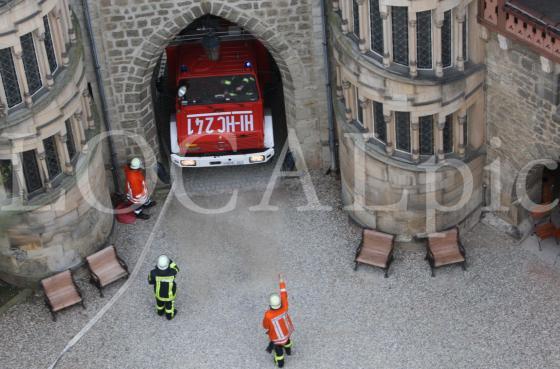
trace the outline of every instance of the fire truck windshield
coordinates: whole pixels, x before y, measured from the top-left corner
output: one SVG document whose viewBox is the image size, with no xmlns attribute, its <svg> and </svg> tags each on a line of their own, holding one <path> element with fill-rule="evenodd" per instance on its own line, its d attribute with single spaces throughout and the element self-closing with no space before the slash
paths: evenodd
<svg viewBox="0 0 560 369">
<path fill-rule="evenodd" d="M 186 86 L 187 90 L 180 102 L 184 105 L 203 105 L 225 103 L 232 103 L 253 102 L 258 100 L 259 96 L 255 76 L 249 75 L 240 75 L 183 79 L 179 83 L 179 87 Z"/>
</svg>

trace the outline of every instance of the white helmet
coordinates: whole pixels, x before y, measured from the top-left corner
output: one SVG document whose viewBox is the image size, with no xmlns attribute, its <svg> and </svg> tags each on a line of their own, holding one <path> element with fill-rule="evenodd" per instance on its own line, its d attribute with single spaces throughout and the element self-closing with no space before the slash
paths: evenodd
<svg viewBox="0 0 560 369">
<path fill-rule="evenodd" d="M 158 257 L 157 264 L 157 268 L 161 270 L 165 270 L 169 267 L 170 261 L 169 257 L 165 255 L 162 255 Z"/>
<path fill-rule="evenodd" d="M 130 168 L 134 170 L 139 169 L 140 169 L 141 165 L 142 164 L 140 159 L 135 157 L 135 158 L 132 159 L 130 163 Z"/>
<path fill-rule="evenodd" d="M 270 295 L 269 300 L 269 304 L 272 309 L 276 310 L 280 308 L 281 306 L 281 300 L 280 296 L 276 293 L 274 293 Z"/>
</svg>

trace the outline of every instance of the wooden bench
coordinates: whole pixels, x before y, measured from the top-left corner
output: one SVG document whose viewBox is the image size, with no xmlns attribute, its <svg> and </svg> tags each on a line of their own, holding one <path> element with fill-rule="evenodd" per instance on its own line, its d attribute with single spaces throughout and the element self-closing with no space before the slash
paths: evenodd
<svg viewBox="0 0 560 369">
<path fill-rule="evenodd" d="M 103 288 L 112 283 L 124 277 L 128 278 L 129 274 L 128 268 L 122 259 L 118 255 L 114 246 L 111 245 L 86 258 L 87 264 L 90 271 L 90 281 L 97 286 L 100 292 L 100 296 L 103 297 Z"/>
<path fill-rule="evenodd" d="M 45 301 L 52 315 L 53 321 L 56 321 L 56 312 L 71 306 L 81 303 L 82 306 L 85 310 L 85 305 L 83 301 L 82 295 L 74 280 L 70 271 L 68 270 L 42 280 L 41 284 L 45 293 Z"/>
<path fill-rule="evenodd" d="M 541 223 L 534 226 L 533 233 L 537 238 L 539 249 L 542 251 L 541 241 L 550 238 L 555 238 L 556 244 L 558 244 L 558 234 L 557 229 L 553 223 L 549 221 L 545 223 Z"/>
<path fill-rule="evenodd" d="M 426 257 L 429 263 L 433 278 L 435 275 L 435 268 L 446 265 L 461 263 L 463 270 L 466 270 L 466 255 L 465 250 L 460 240 L 458 227 L 449 230 L 428 235 L 428 245 Z"/>
<path fill-rule="evenodd" d="M 363 229 L 362 240 L 356 252 L 354 270 L 357 270 L 359 264 L 365 264 L 381 268 L 383 269 L 385 278 L 388 277 L 389 268 L 393 260 L 393 253 L 395 236 L 369 229 Z"/>
</svg>

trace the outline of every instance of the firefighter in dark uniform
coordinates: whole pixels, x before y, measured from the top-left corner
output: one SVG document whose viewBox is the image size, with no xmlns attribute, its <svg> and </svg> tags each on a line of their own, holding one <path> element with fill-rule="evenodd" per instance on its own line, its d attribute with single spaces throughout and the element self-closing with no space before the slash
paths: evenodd
<svg viewBox="0 0 560 369">
<path fill-rule="evenodd" d="M 177 286 L 175 281 L 176 275 L 179 271 L 178 266 L 165 255 L 160 255 L 157 261 L 157 266 L 150 273 L 148 279 L 149 284 L 154 285 L 154 290 L 156 301 L 156 312 L 161 316 L 165 313 L 168 320 L 173 319 L 177 313 L 175 306 L 175 302 Z"/>
</svg>

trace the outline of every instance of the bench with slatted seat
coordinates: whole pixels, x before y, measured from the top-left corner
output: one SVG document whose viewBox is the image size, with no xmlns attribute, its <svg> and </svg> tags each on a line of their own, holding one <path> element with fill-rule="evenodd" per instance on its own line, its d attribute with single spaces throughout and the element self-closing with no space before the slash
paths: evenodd
<svg viewBox="0 0 560 369">
<path fill-rule="evenodd" d="M 395 236 L 369 229 L 363 229 L 362 240 L 356 252 L 354 270 L 357 270 L 359 264 L 366 264 L 372 266 L 378 267 L 383 269 L 385 278 L 388 277 L 389 268 L 393 260 L 393 253 Z"/>
<path fill-rule="evenodd" d="M 115 247 L 111 245 L 86 258 L 87 263 L 90 273 L 91 278 L 90 281 L 97 286 L 100 292 L 100 296 L 103 297 L 103 288 L 112 283 L 122 278 L 128 278 L 129 274 L 128 267 L 118 255 Z"/>
<path fill-rule="evenodd" d="M 66 308 L 80 303 L 85 310 L 85 305 L 81 293 L 74 280 L 70 271 L 68 270 L 42 280 L 41 284 L 45 293 L 45 301 L 52 315 L 53 321 L 56 321 L 56 312 Z"/>
<path fill-rule="evenodd" d="M 465 250 L 460 240 L 458 227 L 449 230 L 428 235 L 428 245 L 426 257 L 429 263 L 431 269 L 432 277 L 435 277 L 435 268 L 442 266 L 460 263 L 462 266 L 463 270 L 466 270 L 466 255 Z"/>
</svg>

